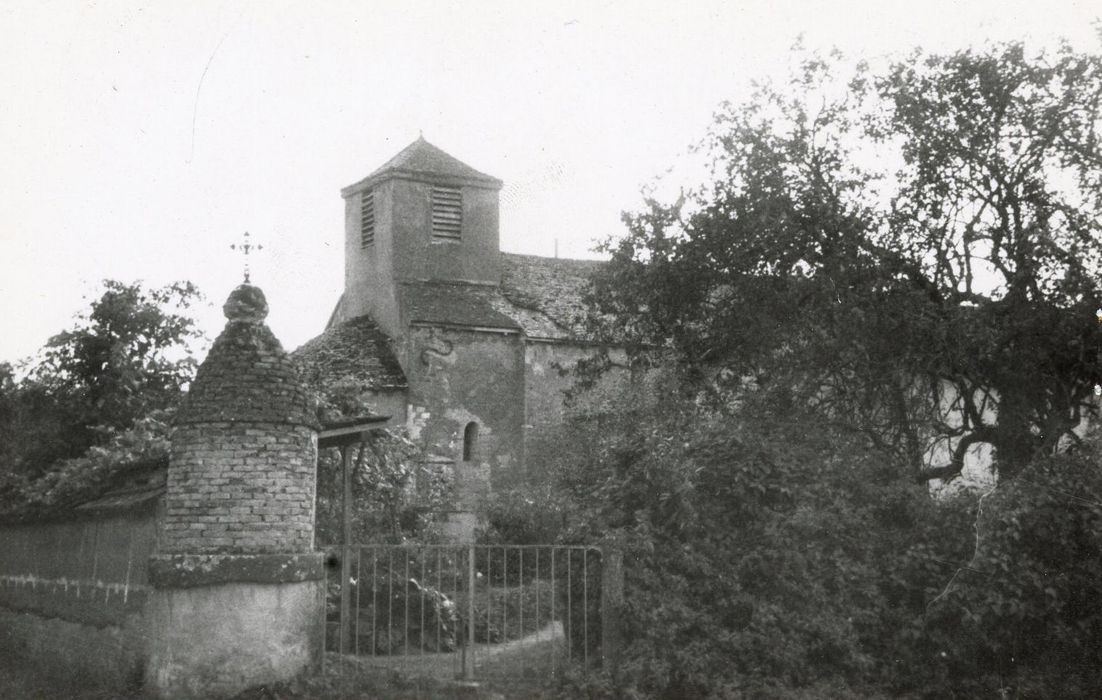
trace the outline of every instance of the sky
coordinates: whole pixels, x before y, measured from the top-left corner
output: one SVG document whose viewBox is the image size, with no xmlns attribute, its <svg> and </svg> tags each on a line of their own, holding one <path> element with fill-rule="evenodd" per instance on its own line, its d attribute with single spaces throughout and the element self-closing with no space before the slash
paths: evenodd
<svg viewBox="0 0 1102 700">
<path fill-rule="evenodd" d="M 501 194 L 501 246 L 508 252 L 595 258 L 594 242 L 622 231 L 621 212 L 641 206 L 641 189 L 682 162 L 722 101 L 745 98 L 753 79 L 785 76 L 797 38 L 810 50 L 839 49 L 851 56 L 875 59 L 920 48 L 938 52 L 1012 38 L 1047 47 L 1063 36 L 1079 49 L 1099 51 L 1097 0 L 922 0 L 620 1 L 298 1 L 76 2 L 0 0 L 0 361 L 15 361 L 31 354 L 95 298 L 99 282 L 108 278 L 157 286 L 184 279 L 195 282 L 208 298 L 196 316 L 211 339 L 222 327 L 221 303 L 242 277 L 242 257 L 229 248 L 247 231 L 264 248 L 251 258 L 252 278 L 270 300 L 269 324 L 288 350 L 320 333 L 343 288 L 343 204 L 338 191 L 369 173 L 420 135 L 467 163 L 506 182 Z"/>
</svg>

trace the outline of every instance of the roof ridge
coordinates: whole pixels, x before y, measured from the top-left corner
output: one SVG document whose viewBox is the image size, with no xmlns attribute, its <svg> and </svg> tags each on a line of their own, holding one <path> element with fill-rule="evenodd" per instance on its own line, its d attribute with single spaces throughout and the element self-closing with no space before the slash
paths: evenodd
<svg viewBox="0 0 1102 700">
<path fill-rule="evenodd" d="M 609 262 L 608 260 L 600 259 L 596 259 L 548 256 L 526 253 L 520 253 L 504 251 L 500 251 L 501 255 L 506 256 L 520 258 L 529 258 L 548 261 L 552 261 L 574 262 L 599 264 Z"/>
<path fill-rule="evenodd" d="M 491 282 L 476 282 L 461 280 L 426 279 L 424 280 L 404 280 L 397 283 L 402 286 L 445 286 L 464 287 L 476 289 L 495 290 L 500 286 Z"/>
</svg>

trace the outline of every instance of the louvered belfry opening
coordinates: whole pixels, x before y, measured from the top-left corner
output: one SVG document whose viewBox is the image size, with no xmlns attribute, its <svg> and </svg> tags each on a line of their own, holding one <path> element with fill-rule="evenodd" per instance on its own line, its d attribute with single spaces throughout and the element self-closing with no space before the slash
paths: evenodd
<svg viewBox="0 0 1102 700">
<path fill-rule="evenodd" d="M 462 200 L 460 188 L 433 186 L 431 195 L 432 199 L 432 233 L 435 238 L 459 239 L 461 235 L 462 219 Z"/>
<path fill-rule="evenodd" d="M 374 192 L 372 188 L 361 192 L 361 247 L 366 248 L 374 244 L 375 233 Z"/>
</svg>

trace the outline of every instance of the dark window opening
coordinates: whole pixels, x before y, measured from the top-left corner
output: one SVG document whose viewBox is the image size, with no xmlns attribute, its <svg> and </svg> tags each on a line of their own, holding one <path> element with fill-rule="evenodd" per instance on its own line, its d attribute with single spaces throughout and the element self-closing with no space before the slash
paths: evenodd
<svg viewBox="0 0 1102 700">
<path fill-rule="evenodd" d="M 477 422 L 469 422 L 464 431 L 463 454 L 463 461 L 472 461 L 476 454 L 476 446 L 479 430 Z"/>
</svg>

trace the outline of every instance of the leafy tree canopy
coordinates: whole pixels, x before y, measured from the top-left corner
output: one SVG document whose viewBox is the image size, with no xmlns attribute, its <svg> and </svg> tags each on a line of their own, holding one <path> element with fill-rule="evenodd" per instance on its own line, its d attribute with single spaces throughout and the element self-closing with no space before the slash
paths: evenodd
<svg viewBox="0 0 1102 700">
<path fill-rule="evenodd" d="M 645 210 L 625 216 L 628 233 L 604 244 L 613 259 L 594 290 L 595 317 L 606 332 L 636 344 L 635 360 L 673 359 L 699 387 L 722 390 L 748 378 L 778 397 L 818 409 L 819 415 L 865 435 L 905 459 L 917 480 L 959 475 L 968 449 L 980 442 L 994 446 L 1000 476 L 1011 477 L 1038 451 L 1052 451 L 1090 409 L 1094 386 L 1102 381 L 1099 274 L 1102 269 L 1102 150 L 1099 142 L 1102 57 L 1068 48 L 1034 54 L 1013 43 L 944 55 L 914 54 L 878 69 L 862 64 L 847 72 L 840 57 L 806 57 L 787 86 L 760 85 L 748 103 L 723 107 L 701 148 L 711 167 L 708 184 L 685 192 L 672 204 L 649 200 Z M 943 460 L 929 466 L 930 438 L 941 440 Z"/>
<path fill-rule="evenodd" d="M 0 366 L 0 469 L 10 477 L 35 480 L 58 465 L 59 460 L 79 458 L 91 447 L 110 444 L 142 420 L 175 408 L 198 365 L 192 353 L 193 345 L 204 337 L 186 310 L 203 297 L 189 281 L 149 290 L 139 283 L 128 284 L 105 279 L 102 293 L 78 319 L 72 328 L 51 338 L 35 357 L 25 362 L 18 375 L 10 365 Z"/>
</svg>

